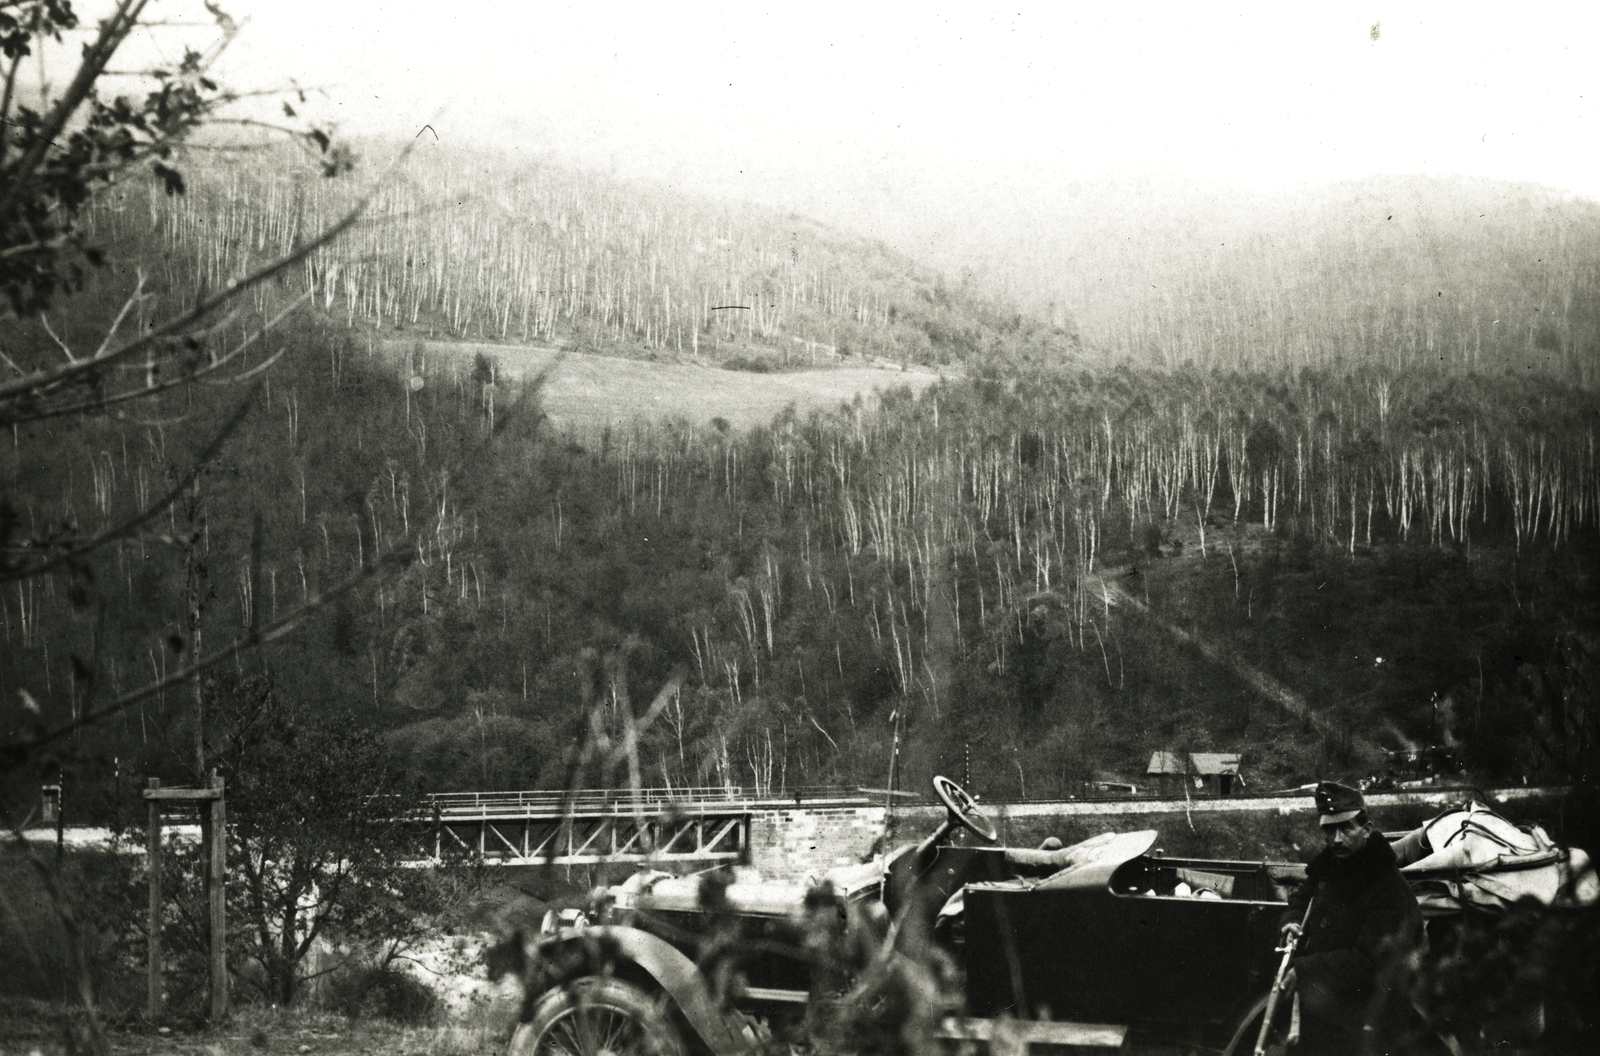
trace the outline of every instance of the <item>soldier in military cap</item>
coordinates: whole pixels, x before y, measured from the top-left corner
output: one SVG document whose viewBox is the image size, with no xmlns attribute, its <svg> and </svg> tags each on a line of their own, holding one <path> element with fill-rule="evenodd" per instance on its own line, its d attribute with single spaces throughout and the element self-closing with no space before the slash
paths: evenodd
<svg viewBox="0 0 1600 1056">
<path fill-rule="evenodd" d="M 1352 1056 L 1393 1052 L 1405 1025 L 1408 1007 L 1396 961 L 1422 942 L 1422 921 L 1416 899 L 1401 874 L 1389 842 L 1375 833 L 1360 790 L 1326 780 L 1316 786 L 1314 797 L 1326 845 L 1308 867 L 1306 881 L 1291 895 L 1283 926 L 1285 935 L 1303 932 L 1291 970 L 1301 1010 L 1301 1034 L 1294 1056 Z"/>
</svg>

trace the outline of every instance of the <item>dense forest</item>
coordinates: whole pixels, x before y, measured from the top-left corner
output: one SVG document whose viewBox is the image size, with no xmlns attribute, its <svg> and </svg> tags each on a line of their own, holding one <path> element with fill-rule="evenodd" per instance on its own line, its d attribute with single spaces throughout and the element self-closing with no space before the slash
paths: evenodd
<svg viewBox="0 0 1600 1056">
<path fill-rule="evenodd" d="M 1316 313 L 1284 292 L 1251 344 L 1192 314 L 1156 368 L 1081 347 L 1065 319 L 1041 320 L 861 241 L 794 219 L 710 207 L 543 166 L 510 179 L 440 155 L 397 182 L 360 231 L 217 327 L 218 339 L 254 340 L 265 320 L 283 317 L 248 353 L 281 356 L 257 389 L 178 389 L 129 414 L 19 424 L 3 458 L 5 536 L 19 547 L 108 532 L 181 481 L 177 500 L 73 573 L 26 578 L 0 592 L 3 735 L 75 716 L 90 687 L 119 694 L 359 573 L 375 552 L 409 556 L 255 658 L 285 697 L 365 724 L 427 789 L 559 786 L 581 744 L 634 739 L 644 783 L 781 790 L 820 784 L 883 785 L 896 739 L 903 783 L 951 772 L 992 798 L 1074 796 L 1095 780 L 1140 780 L 1151 750 L 1242 750 L 1251 788 L 1379 769 L 1382 749 L 1445 742 L 1483 780 L 1568 778 L 1592 756 L 1595 728 L 1600 403 L 1578 369 L 1587 301 L 1577 296 L 1551 332 L 1518 315 L 1518 349 L 1562 352 L 1546 370 L 1470 339 L 1393 300 L 1394 326 L 1345 311 L 1404 253 L 1302 248 L 1321 273 L 1278 260 L 1284 290 L 1317 290 Z M 378 331 L 560 343 L 633 355 L 751 357 L 803 369 L 855 353 L 968 367 L 928 391 L 739 431 L 666 420 L 597 432 L 555 431 L 541 415 L 539 384 L 506 379 L 494 362 L 398 365 L 376 352 Z M 185 305 L 335 216 L 345 193 L 257 165 L 221 166 L 179 199 L 131 182 L 94 222 L 117 253 L 53 330 L 14 327 L 4 348 L 20 364 L 94 341 L 136 286 L 134 327 Z M 82 736 L 60 759 L 108 811 L 115 783 L 153 774 L 189 781 L 212 760 L 205 719 L 217 679 L 155 697 Z M 1452 268 L 1503 266 L 1479 305 L 1493 316 L 1548 300 L 1493 237 L 1440 246 Z M 1193 275 L 1198 301 L 1247 314 L 1264 284 L 1226 295 L 1223 269 Z M 1579 207 L 1566 231 L 1569 275 L 1593 277 L 1596 246 Z"/>
</svg>

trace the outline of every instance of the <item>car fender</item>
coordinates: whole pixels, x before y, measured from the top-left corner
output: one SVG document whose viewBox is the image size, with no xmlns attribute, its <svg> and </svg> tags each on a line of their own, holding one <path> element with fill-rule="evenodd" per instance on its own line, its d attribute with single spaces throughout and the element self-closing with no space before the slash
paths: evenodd
<svg viewBox="0 0 1600 1056">
<path fill-rule="evenodd" d="M 534 944 L 528 979 L 529 998 L 581 976 L 614 972 L 619 963 L 633 964 L 649 975 L 674 1002 L 686 1021 L 715 1056 L 740 1056 L 755 1047 L 755 1034 L 748 1032 L 748 1021 L 736 1010 L 724 1009 L 715 998 L 694 961 L 662 939 L 638 928 L 610 925 L 577 929 L 542 938 Z"/>
</svg>

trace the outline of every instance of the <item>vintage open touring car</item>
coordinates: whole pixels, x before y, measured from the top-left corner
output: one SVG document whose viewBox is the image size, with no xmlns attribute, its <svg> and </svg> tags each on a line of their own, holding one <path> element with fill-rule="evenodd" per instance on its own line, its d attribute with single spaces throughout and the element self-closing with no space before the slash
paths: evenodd
<svg viewBox="0 0 1600 1056">
<path fill-rule="evenodd" d="M 1031 1045 L 1080 1052 L 1117 1050 L 1251 1052 L 1281 953 L 1275 947 L 1287 889 L 1305 876 L 1299 864 L 1164 857 L 1152 851 L 1157 832 L 1109 833 L 1054 851 L 997 847 L 994 829 L 965 790 L 942 776 L 933 782 L 947 818 L 928 838 L 861 865 L 836 868 L 817 886 L 751 881 L 721 872 L 687 878 L 646 871 L 601 892 L 589 912 L 550 920 L 535 940 L 513 939 L 499 953 L 502 968 L 523 972 L 527 997 L 509 1056 L 622 1056 L 629 1053 L 732 1056 L 792 1042 L 859 1051 L 905 1051 L 905 1044 L 875 1044 L 870 1034 L 886 1028 L 911 1046 L 1025 1052 Z M 1510 884 L 1537 887 L 1546 900 L 1559 897 L 1575 876 L 1570 854 L 1482 809 L 1467 808 L 1455 821 L 1445 815 L 1403 839 L 1425 910 L 1439 915 L 1479 900 L 1527 894 L 1506 886 L 1505 862 L 1517 859 Z M 959 828 L 983 842 L 975 847 L 952 839 Z"/>
</svg>

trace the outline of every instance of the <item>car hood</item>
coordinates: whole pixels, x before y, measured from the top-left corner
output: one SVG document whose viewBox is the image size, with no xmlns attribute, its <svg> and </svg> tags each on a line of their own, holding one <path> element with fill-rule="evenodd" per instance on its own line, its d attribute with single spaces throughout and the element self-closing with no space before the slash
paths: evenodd
<svg viewBox="0 0 1600 1056">
<path fill-rule="evenodd" d="M 1147 852 L 1156 841 L 1158 834 L 1156 830 L 1140 830 L 1126 833 L 1105 833 L 1053 854 L 1064 860 L 1060 869 L 1035 885 L 1035 889 L 1089 888 L 1106 886 L 1115 870 L 1124 863 Z"/>
</svg>

